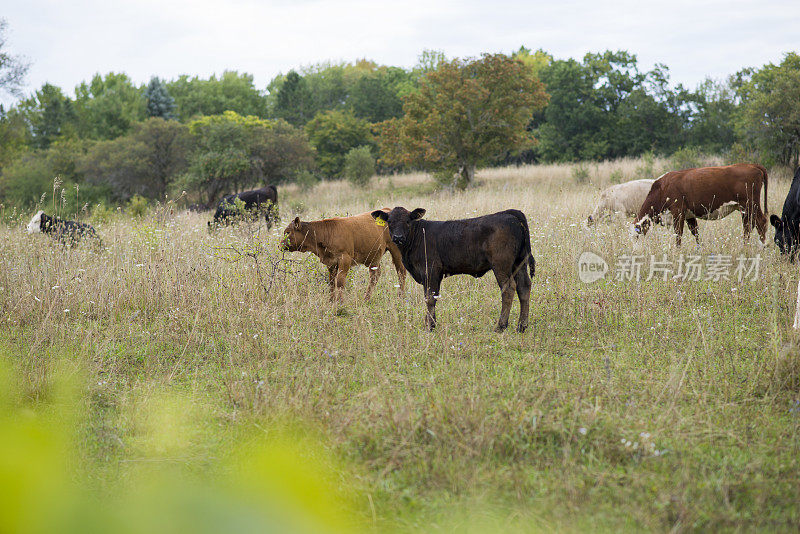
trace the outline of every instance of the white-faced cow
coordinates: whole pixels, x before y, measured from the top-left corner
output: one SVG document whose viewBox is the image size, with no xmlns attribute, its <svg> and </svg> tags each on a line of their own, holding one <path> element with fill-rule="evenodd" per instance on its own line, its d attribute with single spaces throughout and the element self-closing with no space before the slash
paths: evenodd
<svg viewBox="0 0 800 534">
<path fill-rule="evenodd" d="M 631 234 L 635 236 L 644 235 L 652 222 L 656 222 L 663 212 L 668 211 L 672 216 L 677 245 L 680 247 L 684 221 L 698 242 L 697 217 L 710 216 L 715 211 L 730 203 L 735 203 L 742 212 L 744 239 L 748 240 L 752 229 L 755 227 L 763 243 L 766 238 L 767 187 L 768 182 L 766 169 L 762 166 L 751 164 L 738 164 L 721 167 L 708 167 L 669 172 L 656 180 L 641 207 L 631 228 Z M 764 189 L 764 211 L 759 205 L 762 185 Z"/>
<path fill-rule="evenodd" d="M 641 179 L 613 185 L 601 191 L 599 200 L 595 208 L 587 220 L 587 225 L 590 226 L 604 217 L 609 214 L 617 212 L 630 216 L 636 215 L 643 202 L 650 190 L 655 179 Z"/>
<path fill-rule="evenodd" d="M 507 328 L 515 290 L 520 301 L 520 311 L 518 331 L 522 332 L 526 329 L 528 322 L 531 279 L 535 271 L 535 262 L 531 252 L 530 235 L 525 215 L 520 210 L 509 210 L 476 218 L 447 221 L 430 221 L 421 219 L 426 210 L 418 208 L 410 212 L 402 207 L 396 207 L 388 213 L 381 210 L 373 211 L 372 215 L 378 224 L 388 224 L 391 239 L 400 249 L 403 263 L 413 279 L 423 286 L 427 310 L 424 323 L 428 331 L 436 326 L 435 308 L 442 278 L 463 273 L 479 277 L 492 270 L 501 289 L 502 308 L 496 330 L 500 332 Z"/>
<path fill-rule="evenodd" d="M 592 213 L 587 220 L 587 226 L 590 226 L 604 217 L 612 213 L 622 213 L 628 216 L 636 216 L 656 179 L 640 179 L 614 185 L 601 191 L 599 201 Z M 698 215 L 687 212 L 687 219 L 692 218 L 707 220 L 716 220 L 721 219 L 740 209 L 739 205 L 735 202 L 730 202 L 707 214 Z M 668 226 L 674 225 L 671 213 L 667 212 L 658 217 L 654 217 L 654 222 Z"/>
<path fill-rule="evenodd" d="M 773 214 L 769 219 L 775 230 L 774 240 L 782 254 L 788 254 L 791 262 L 795 260 L 800 244 L 800 168 L 798 168 L 795 173 L 788 193 L 784 203 L 781 218 Z"/>
<path fill-rule="evenodd" d="M 99 243 L 99 238 L 94 228 L 88 224 L 69 220 L 65 220 L 55 216 L 49 216 L 40 209 L 33 217 L 28 224 L 26 228 L 28 234 L 41 233 L 48 234 L 59 241 L 66 244 L 73 244 L 85 237 L 91 237 L 97 239 Z"/>
<path fill-rule="evenodd" d="M 210 228 L 223 224 L 229 224 L 245 216 L 257 217 L 264 212 L 267 229 L 271 228 L 272 221 L 277 219 L 278 210 L 277 208 L 278 198 L 276 186 L 270 185 L 263 188 L 227 195 L 219 203 L 213 218 L 213 222 L 208 223 Z"/>
</svg>

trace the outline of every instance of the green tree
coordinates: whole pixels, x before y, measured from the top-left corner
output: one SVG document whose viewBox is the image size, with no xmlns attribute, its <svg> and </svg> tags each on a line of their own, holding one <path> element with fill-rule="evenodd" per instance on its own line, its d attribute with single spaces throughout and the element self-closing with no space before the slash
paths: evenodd
<svg viewBox="0 0 800 534">
<path fill-rule="evenodd" d="M 508 150 L 515 149 L 533 143 L 526 127 L 534 111 L 543 108 L 548 98 L 543 85 L 523 63 L 502 54 L 485 54 L 479 60 L 456 60 L 440 63 L 437 69 L 428 73 L 420 83 L 419 90 L 406 96 L 404 104 L 404 117 L 381 123 L 379 140 L 384 160 L 390 164 L 418 165 L 442 176 L 452 177 L 457 171 L 459 177 L 454 184 L 462 189 L 473 181 L 476 166 Z"/>
<path fill-rule="evenodd" d="M 213 76 L 206 80 L 196 77 L 190 78 L 186 75 L 180 76 L 177 80 L 167 83 L 167 89 L 170 95 L 174 98 L 179 118 L 185 121 L 197 116 L 208 115 L 219 115 L 226 111 L 231 111 L 244 116 L 254 116 L 262 118 L 267 116 L 267 102 L 265 97 L 254 85 L 253 76 L 245 73 L 241 74 L 235 71 L 225 71 L 219 79 Z"/>
<path fill-rule="evenodd" d="M 24 82 L 24 78 L 29 68 L 29 63 L 23 58 L 17 55 L 13 55 L 6 51 L 8 24 L 4 18 L 0 18 L 0 89 L 13 96 L 21 96 L 21 88 Z"/>
<path fill-rule="evenodd" d="M 531 69 L 534 75 L 538 77 L 541 70 L 549 65 L 553 61 L 553 57 L 548 53 L 541 49 L 531 53 L 531 50 L 523 46 L 512 55 L 513 58 L 518 60 Z"/>
<path fill-rule="evenodd" d="M 27 123 L 32 140 L 31 145 L 36 148 L 46 148 L 59 137 L 63 135 L 69 137 L 76 133 L 77 123 L 77 117 L 71 100 L 63 94 L 61 89 L 53 85 L 46 83 L 30 97 L 21 101 L 17 108 Z"/>
<path fill-rule="evenodd" d="M 23 209 L 30 209 L 46 198 L 53 188 L 54 171 L 44 152 L 40 151 L 32 151 L 26 153 L 6 166 L 0 176 L 0 198 L 5 202 Z"/>
<path fill-rule="evenodd" d="M 151 199 L 163 199 L 168 192 L 171 185 L 187 169 L 190 144 L 189 130 L 187 126 L 177 122 L 153 117 L 134 126 L 129 134 L 109 141 L 103 141 L 95 144 L 81 161 L 80 170 L 90 184 L 107 186 L 116 201 L 126 201 L 135 195 Z"/>
<path fill-rule="evenodd" d="M 393 67 L 389 68 L 384 67 L 360 73 L 351 87 L 347 101 L 355 116 L 374 123 L 402 116 L 402 100 L 400 92 L 409 79 L 409 75 L 402 69 Z"/>
<path fill-rule="evenodd" d="M 768 64 L 753 73 L 749 80 L 743 82 L 741 87 L 742 107 L 737 126 L 737 130 L 742 139 L 753 144 L 760 149 L 763 161 L 779 163 L 785 165 L 800 166 L 800 55 L 793 52 L 787 54 L 779 65 Z"/>
<path fill-rule="evenodd" d="M 196 145 L 190 158 L 190 166 L 183 183 L 186 187 L 198 189 L 206 202 L 218 199 L 222 192 L 239 191 L 244 188 L 289 180 L 298 172 L 313 168 L 313 152 L 302 132 L 282 120 L 270 121 L 251 116 L 245 117 L 229 111 L 219 115 L 202 117 L 190 122 L 189 128 Z"/>
<path fill-rule="evenodd" d="M 343 109 L 346 105 L 349 90 L 346 77 L 346 64 L 321 63 L 310 67 L 303 75 L 312 96 L 312 117 L 321 111 Z"/>
<path fill-rule="evenodd" d="M 350 111 L 330 110 L 319 113 L 306 125 L 305 130 L 311 144 L 316 150 L 318 166 L 324 175 L 330 178 L 341 176 L 346 154 L 353 148 L 364 145 L 369 146 L 375 146 L 370 125 L 367 121 L 357 118 Z"/>
<path fill-rule="evenodd" d="M 55 141 L 47 150 L 31 150 L 23 153 L 4 168 L 0 180 L 0 201 L 23 208 L 32 208 L 42 201 L 48 206 L 56 208 L 66 214 L 74 214 L 85 203 L 95 203 L 108 198 L 108 188 L 104 186 L 98 187 L 84 182 L 78 164 L 85 153 L 87 143 L 76 139 L 62 139 Z M 56 177 L 61 184 L 60 189 L 53 198 L 53 184 Z M 80 187 L 79 194 L 76 186 Z"/>
<path fill-rule="evenodd" d="M 22 115 L 15 108 L 7 112 L 0 103 L 0 176 L 2 173 L 3 168 L 7 165 L 26 149 L 28 141 L 28 127 Z"/>
<path fill-rule="evenodd" d="M 346 154 L 343 172 L 344 176 L 352 183 L 357 186 L 364 186 L 368 184 L 371 178 L 375 173 L 375 159 L 369 146 L 361 146 L 352 149 Z"/>
<path fill-rule="evenodd" d="M 601 157 L 609 151 L 607 139 L 602 135 L 603 125 L 606 121 L 606 112 L 595 97 L 595 81 L 588 68 L 575 60 L 556 60 L 541 71 L 541 79 L 544 83 L 550 96 L 548 104 L 544 111 L 535 115 L 533 120 L 534 132 L 539 141 L 536 151 L 547 161 L 568 161 Z"/>
<path fill-rule="evenodd" d="M 303 126 L 313 115 L 312 111 L 313 107 L 312 96 L 305 80 L 296 71 L 292 70 L 286 75 L 285 79 L 278 90 L 273 112 L 276 117 L 281 118 L 295 126 Z"/>
<path fill-rule="evenodd" d="M 689 97 L 692 109 L 688 135 L 688 143 L 710 153 L 718 153 L 731 147 L 736 140 L 735 119 L 738 107 L 736 93 L 729 82 L 719 82 L 706 78 Z"/>
<path fill-rule="evenodd" d="M 151 79 L 144 93 L 146 104 L 148 117 L 157 117 L 165 119 L 171 119 L 175 118 L 175 100 L 170 96 L 165 84 L 159 78 L 154 76 Z"/>
<path fill-rule="evenodd" d="M 112 72 L 103 77 L 98 74 L 93 77 L 90 83 L 83 82 L 76 89 L 75 105 L 78 118 L 80 132 L 83 137 L 94 139 L 112 139 L 127 133 L 133 124 L 142 120 L 146 117 L 145 101 L 143 97 L 143 90 L 134 86 L 127 75 Z"/>
<path fill-rule="evenodd" d="M 555 60 L 540 69 L 541 77 L 551 98 L 547 108 L 534 116 L 531 126 L 539 141 L 536 151 L 543 159 L 564 161 L 590 159 L 604 159 L 638 155 L 650 150 L 669 152 L 685 144 L 685 131 L 688 120 L 687 92 L 680 87 L 675 91 L 669 87 L 669 72 L 664 65 L 658 65 L 650 72 L 639 72 L 636 56 L 624 51 L 607 51 L 599 54 L 587 54 L 581 63 L 574 60 Z"/>
</svg>

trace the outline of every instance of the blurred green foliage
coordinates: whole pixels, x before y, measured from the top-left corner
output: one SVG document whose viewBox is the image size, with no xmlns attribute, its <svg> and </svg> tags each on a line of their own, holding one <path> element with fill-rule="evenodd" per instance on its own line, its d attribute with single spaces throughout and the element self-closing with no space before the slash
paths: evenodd
<svg viewBox="0 0 800 534">
<path fill-rule="evenodd" d="M 104 460 L 87 454 L 80 429 L 91 422 L 92 399 L 85 395 L 91 388 L 84 382 L 82 370 L 67 359 L 48 360 L 46 373 L 36 378 L 15 366 L 5 350 L 0 349 L 0 532 L 18 533 L 113 532 L 143 533 L 160 532 L 283 532 L 334 533 L 353 532 L 357 524 L 352 509 L 352 496 L 340 488 L 341 465 L 334 461 L 308 430 L 288 423 L 246 430 L 238 438 L 219 446 L 204 442 L 202 419 L 209 416 L 202 404 L 182 394 L 143 395 L 130 405 L 126 414 L 132 432 L 118 467 L 125 475 L 98 492 L 97 475 L 109 467 Z"/>
</svg>

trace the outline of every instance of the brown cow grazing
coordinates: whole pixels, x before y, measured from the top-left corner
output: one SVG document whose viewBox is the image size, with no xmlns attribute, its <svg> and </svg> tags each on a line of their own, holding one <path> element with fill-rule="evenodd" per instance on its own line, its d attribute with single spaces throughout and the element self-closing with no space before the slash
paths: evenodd
<svg viewBox="0 0 800 534">
<path fill-rule="evenodd" d="M 369 267 L 370 279 L 365 298 L 368 301 L 380 274 L 380 261 L 386 251 L 390 253 L 398 275 L 401 295 L 404 290 L 406 270 L 403 265 L 400 250 L 392 243 L 387 227 L 376 225 L 370 213 L 366 212 L 355 216 L 330 218 L 317 221 L 303 222 L 297 217 L 285 228 L 282 249 L 290 251 L 311 252 L 320 258 L 321 262 L 328 268 L 331 300 L 341 301 L 347 273 L 352 265 L 361 264 Z"/>
<path fill-rule="evenodd" d="M 745 243 L 749 238 L 752 228 L 756 227 L 762 242 L 765 242 L 767 223 L 767 172 L 763 166 L 752 164 L 738 164 L 722 167 L 708 167 L 669 172 L 654 182 L 638 213 L 637 217 L 631 228 L 631 236 L 645 235 L 651 222 L 657 222 L 661 213 L 668 210 L 672 216 L 677 245 L 680 247 L 684 221 L 699 243 L 699 235 L 697 229 L 697 219 L 709 214 L 728 203 L 735 203 L 741 207 Z M 759 203 L 762 184 L 764 188 L 764 212 Z"/>
<path fill-rule="evenodd" d="M 435 307 L 442 279 L 447 276 L 465 273 L 479 278 L 489 271 L 493 271 L 501 291 L 501 311 L 496 331 L 501 332 L 507 328 L 515 290 L 520 301 L 519 332 L 524 332 L 528 323 L 531 277 L 535 271 L 535 262 L 531 252 L 529 228 L 524 214 L 518 210 L 509 210 L 475 218 L 447 221 L 433 221 L 421 220 L 426 210 L 418 208 L 410 212 L 402 207 L 396 207 L 388 213 L 384 210 L 373 211 L 372 216 L 378 221 L 387 222 L 394 243 L 400 248 L 403 263 L 415 280 L 423 286 L 427 308 L 424 323 L 427 330 L 432 330 L 436 324 Z"/>
</svg>

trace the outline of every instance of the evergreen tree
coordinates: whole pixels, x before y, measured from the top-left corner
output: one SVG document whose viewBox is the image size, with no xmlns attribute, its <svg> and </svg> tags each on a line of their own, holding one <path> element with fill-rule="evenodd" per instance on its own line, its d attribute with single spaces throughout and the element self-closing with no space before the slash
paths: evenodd
<svg viewBox="0 0 800 534">
<path fill-rule="evenodd" d="M 277 116 L 296 126 L 302 126 L 313 116 L 311 94 L 306 83 L 305 79 L 293 70 L 288 73 L 278 93 L 275 108 L 275 112 Z"/>
<path fill-rule="evenodd" d="M 166 86 L 158 77 L 152 77 L 145 91 L 144 95 L 147 102 L 147 113 L 148 117 L 159 117 L 165 119 L 171 119 L 175 118 L 174 112 L 176 107 L 174 98 L 170 96 Z"/>
</svg>

